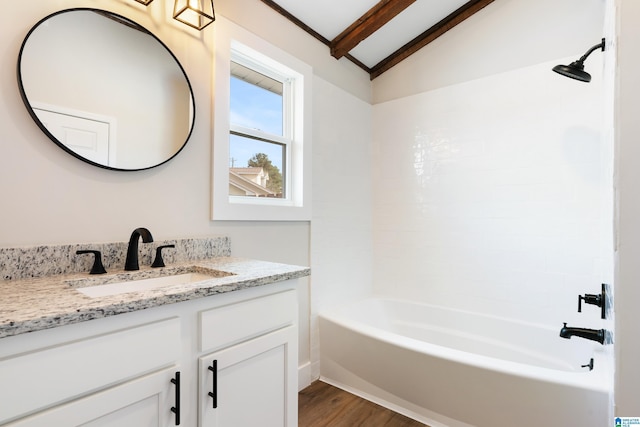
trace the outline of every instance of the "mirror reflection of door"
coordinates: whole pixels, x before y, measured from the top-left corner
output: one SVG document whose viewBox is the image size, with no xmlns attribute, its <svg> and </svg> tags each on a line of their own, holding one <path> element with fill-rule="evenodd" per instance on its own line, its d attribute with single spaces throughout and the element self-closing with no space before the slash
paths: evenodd
<svg viewBox="0 0 640 427">
<path fill-rule="evenodd" d="M 79 8 L 60 11 L 45 17 L 32 28 L 23 42 L 18 61 L 18 83 L 25 104 L 37 123 L 53 141 L 66 151 L 93 164 L 110 169 L 132 171 L 155 167 L 169 160 L 180 152 L 190 137 L 195 117 L 195 103 L 191 87 L 184 70 L 166 45 L 143 27 L 124 17 L 110 12 L 94 9 Z M 84 128 L 85 122 L 75 123 L 76 117 L 94 120 L 93 115 L 117 118 L 117 126 L 109 127 L 109 147 L 93 148 L 98 141 L 76 130 Z M 46 118 L 50 123 L 63 121 L 66 135 L 58 139 L 58 131 L 43 123 L 43 113 L 33 111 L 41 103 L 54 107 L 53 112 L 66 114 L 73 117 Z M 80 139 L 79 146 L 68 146 L 68 137 Z"/>
<path fill-rule="evenodd" d="M 110 144 L 110 136 L 115 134 L 115 119 L 107 117 L 99 117 L 94 114 L 85 113 L 78 111 L 63 111 L 53 106 L 34 106 L 34 111 L 42 123 L 53 136 L 75 153 L 86 159 L 99 164 L 111 166 L 115 164 L 115 144 Z"/>
</svg>

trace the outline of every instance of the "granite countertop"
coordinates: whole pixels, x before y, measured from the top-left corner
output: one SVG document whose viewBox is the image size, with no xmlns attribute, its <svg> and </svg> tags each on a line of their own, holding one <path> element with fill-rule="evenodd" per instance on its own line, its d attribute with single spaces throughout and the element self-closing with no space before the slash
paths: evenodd
<svg viewBox="0 0 640 427">
<path fill-rule="evenodd" d="M 116 271 L 103 275 L 73 274 L 21 280 L 0 281 L 0 338 L 96 319 L 209 296 L 308 276 L 311 270 L 307 267 L 230 257 L 218 257 L 207 260 L 190 261 L 161 268 L 143 268 L 134 272 Z M 76 288 L 124 281 L 179 274 L 194 272 L 222 276 L 188 284 L 168 285 L 161 288 L 92 298 L 80 292 Z"/>
</svg>

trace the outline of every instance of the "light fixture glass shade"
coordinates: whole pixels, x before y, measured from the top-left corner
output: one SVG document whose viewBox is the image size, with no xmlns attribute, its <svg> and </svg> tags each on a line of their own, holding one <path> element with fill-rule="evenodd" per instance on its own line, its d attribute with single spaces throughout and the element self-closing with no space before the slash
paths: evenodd
<svg viewBox="0 0 640 427">
<path fill-rule="evenodd" d="M 212 0 L 175 0 L 173 18 L 195 29 L 201 30 L 214 21 L 215 19 L 214 9 Z"/>
<path fill-rule="evenodd" d="M 134 0 L 137 1 L 139 3 L 140 3 L 146 6 L 150 4 L 153 0 Z"/>
</svg>

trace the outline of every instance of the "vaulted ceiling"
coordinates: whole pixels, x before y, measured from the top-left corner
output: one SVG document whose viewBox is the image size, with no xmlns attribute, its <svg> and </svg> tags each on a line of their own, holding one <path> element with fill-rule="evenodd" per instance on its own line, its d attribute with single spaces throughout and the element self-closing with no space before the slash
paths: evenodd
<svg viewBox="0 0 640 427">
<path fill-rule="evenodd" d="M 261 0 L 266 4 L 329 47 L 329 53 L 337 59 L 344 57 L 368 72 L 372 80 L 488 5 L 495 0 L 318 0 Z"/>
</svg>

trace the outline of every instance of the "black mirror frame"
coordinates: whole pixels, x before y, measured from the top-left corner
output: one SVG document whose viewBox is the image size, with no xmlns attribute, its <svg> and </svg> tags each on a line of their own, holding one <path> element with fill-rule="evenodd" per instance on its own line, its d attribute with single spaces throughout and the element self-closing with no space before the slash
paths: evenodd
<svg viewBox="0 0 640 427">
<path fill-rule="evenodd" d="M 101 9 L 80 7 L 76 8 L 64 9 L 50 14 L 41 19 L 29 30 L 22 43 L 19 52 L 17 62 L 17 78 L 20 95 L 30 115 L 40 129 L 58 146 L 71 155 L 89 164 L 105 169 L 117 171 L 130 172 L 152 169 L 168 162 L 177 156 L 184 148 L 192 135 L 195 124 L 196 114 L 196 109 L 195 96 L 192 85 L 184 68 L 175 55 L 168 47 L 168 46 L 149 30 L 131 19 L 117 13 Z M 74 12 L 77 11 L 91 11 L 111 15 L 117 18 L 124 25 L 130 25 L 148 34 L 161 44 L 173 59 L 183 74 L 191 94 L 191 102 L 192 114 L 190 128 L 185 140 L 181 147 L 167 159 L 159 163 L 146 167 L 131 169 L 123 169 L 97 163 L 83 157 L 67 147 L 48 131 L 35 112 L 28 99 L 22 80 L 22 75 L 21 66 L 23 53 L 28 40 L 32 33 L 43 23 L 49 19 L 63 13 Z"/>
</svg>

